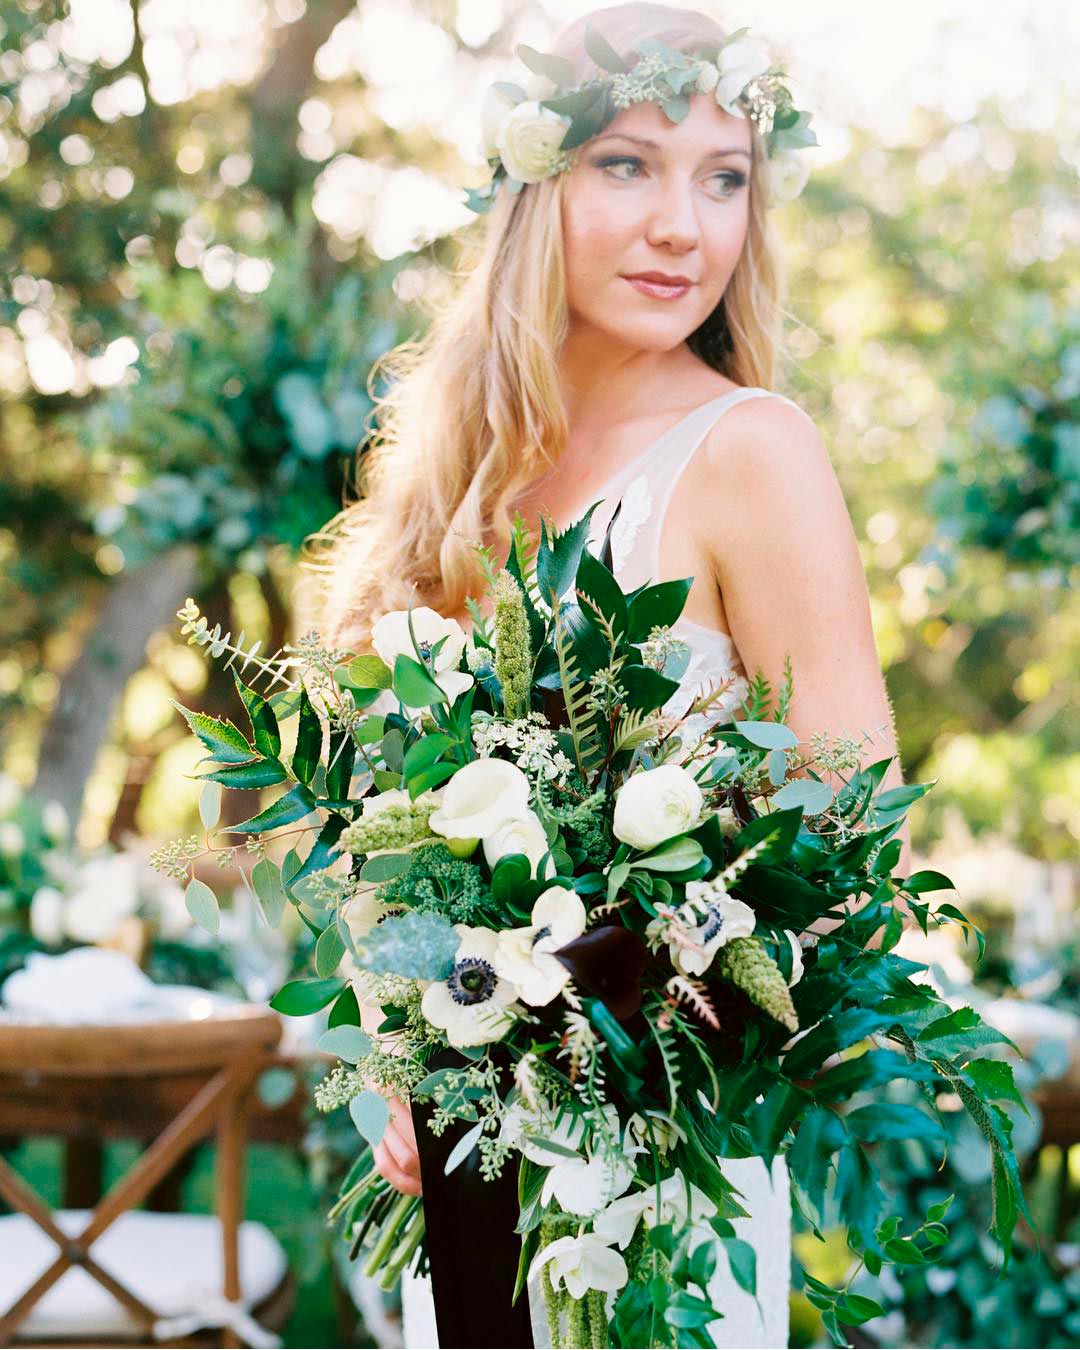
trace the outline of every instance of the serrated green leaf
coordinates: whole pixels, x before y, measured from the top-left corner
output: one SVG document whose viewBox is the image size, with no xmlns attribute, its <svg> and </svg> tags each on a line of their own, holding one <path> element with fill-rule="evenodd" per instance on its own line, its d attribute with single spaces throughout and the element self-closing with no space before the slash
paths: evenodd
<svg viewBox="0 0 1080 1350">
<path fill-rule="evenodd" d="M 287 779 L 286 769 L 277 759 L 265 758 L 243 764 L 229 765 L 218 770 L 201 775 L 201 781 L 234 789 L 255 790 L 277 785 Z"/>
<path fill-rule="evenodd" d="M 190 711 L 178 703 L 174 703 L 187 722 L 191 730 L 207 750 L 211 758 L 221 764 L 237 764 L 249 761 L 255 756 L 255 751 L 237 727 L 226 719 L 219 719 L 204 713 Z"/>
<path fill-rule="evenodd" d="M 234 671 L 233 674 L 234 682 L 246 709 L 252 728 L 254 744 L 257 751 L 264 756 L 276 757 L 280 754 L 281 743 L 276 714 L 267 701 L 243 683 Z"/>
<path fill-rule="evenodd" d="M 300 690 L 299 713 L 299 721 L 296 743 L 292 759 L 292 769 L 295 776 L 300 782 L 306 785 L 310 784 L 320 760 L 322 751 L 323 729 L 317 714 L 308 696 L 306 689 Z"/>
<path fill-rule="evenodd" d="M 315 808 L 315 798 L 306 786 L 299 784 L 257 815 L 239 824 L 229 826 L 227 832 L 234 833 L 259 834 L 294 823 L 312 813 Z"/>
</svg>

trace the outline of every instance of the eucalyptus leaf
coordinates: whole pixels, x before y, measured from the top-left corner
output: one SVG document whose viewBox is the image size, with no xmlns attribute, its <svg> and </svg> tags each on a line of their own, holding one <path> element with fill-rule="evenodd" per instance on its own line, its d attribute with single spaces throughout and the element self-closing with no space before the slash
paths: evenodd
<svg viewBox="0 0 1080 1350">
<path fill-rule="evenodd" d="M 251 883 L 256 895 L 263 918 L 270 927 L 276 928 L 282 919 L 287 901 L 283 887 L 281 869 L 271 859 L 263 858 L 253 867 L 251 875 Z"/>
<path fill-rule="evenodd" d="M 359 1027 L 347 1024 L 340 1024 L 329 1029 L 319 1038 L 318 1048 L 343 1060 L 355 1064 L 371 1053 L 373 1047 L 370 1037 Z"/>
<path fill-rule="evenodd" d="M 485 1121 L 480 1121 L 468 1130 L 455 1145 L 446 1160 L 444 1167 L 444 1174 L 448 1175 L 458 1167 L 467 1158 L 482 1136 Z"/>
<path fill-rule="evenodd" d="M 352 1099 L 349 1105 L 349 1113 L 359 1133 L 373 1147 L 381 1142 L 389 1121 L 389 1110 L 386 1100 L 379 1094 L 371 1090 L 365 1090 Z"/>
<path fill-rule="evenodd" d="M 217 899 L 213 891 L 200 880 L 193 878 L 188 884 L 185 891 L 185 904 L 189 914 L 195 923 L 213 936 L 217 936 L 220 926 L 220 911 Z"/>
</svg>

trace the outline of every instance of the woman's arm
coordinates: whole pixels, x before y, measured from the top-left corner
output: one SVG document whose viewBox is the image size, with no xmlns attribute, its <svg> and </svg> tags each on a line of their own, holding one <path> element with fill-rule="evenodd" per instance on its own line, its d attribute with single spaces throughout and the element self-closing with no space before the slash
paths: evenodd
<svg viewBox="0 0 1080 1350">
<path fill-rule="evenodd" d="M 820 731 L 865 742 L 860 753 L 863 766 L 898 753 L 892 712 L 875 644 L 865 576 L 851 520 L 824 443 L 810 418 L 776 399 L 756 399 L 735 407 L 713 429 L 697 456 L 708 479 L 698 500 L 708 503 L 709 519 L 702 519 L 702 547 L 707 548 L 734 640 L 749 676 L 761 669 L 776 692 L 783 682 L 785 657 L 791 656 L 794 688 L 788 722 L 801 741 Z M 905 876 L 910 869 L 910 837 L 905 823 L 899 869 Z M 889 767 L 884 784 L 898 787 L 903 781 L 898 757 Z M 813 930 L 825 931 L 835 923 L 823 919 Z"/>
</svg>

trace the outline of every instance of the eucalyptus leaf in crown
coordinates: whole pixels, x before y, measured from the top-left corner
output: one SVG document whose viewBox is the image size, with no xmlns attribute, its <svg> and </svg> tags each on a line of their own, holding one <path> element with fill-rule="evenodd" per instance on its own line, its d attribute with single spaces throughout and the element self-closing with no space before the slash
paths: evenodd
<svg viewBox="0 0 1080 1350">
<path fill-rule="evenodd" d="M 920 1168 L 933 1169 L 945 1144 L 939 1108 L 965 1107 L 993 1158 L 994 1232 L 1007 1260 L 1014 1226 L 1024 1207 L 1007 1110 L 1020 1101 L 1009 1064 L 991 1054 L 1006 1041 L 970 1008 L 949 1006 L 894 949 L 902 931 L 901 896 L 922 926 L 953 923 L 983 942 L 959 909 L 923 898 L 953 888 L 940 872 L 897 875 L 903 817 L 930 785 L 882 789 L 890 757 L 874 760 L 862 742 L 820 734 L 801 742 L 785 721 L 794 689 L 790 665 L 778 691 L 757 673 L 737 708 L 727 681 L 703 688 L 682 716 L 669 711 L 690 653 L 672 630 L 690 590 L 690 578 L 622 590 L 605 560 L 586 549 L 592 510 L 566 530 L 531 539 L 519 518 L 503 568 L 481 547 L 489 606 L 470 600 L 471 632 L 426 606 L 382 616 L 363 655 L 324 649 L 314 635 L 270 660 L 208 625 L 192 603 L 181 612 L 186 636 L 233 666 L 247 724 L 186 713 L 207 754 L 202 780 L 255 794 L 274 789 L 243 822 L 205 835 L 209 852 L 224 832 L 250 841 L 250 882 L 268 924 L 291 910 L 314 936 L 314 970 L 275 995 L 275 1008 L 298 1016 L 329 1008 L 325 1047 L 342 1060 L 315 1091 L 322 1109 L 348 1108 L 358 1131 L 358 1158 L 334 1210 L 354 1251 L 386 1286 L 426 1258 L 423 1202 L 394 1194 L 372 1161 L 396 1096 L 424 1107 L 434 1134 L 452 1140 L 447 1173 L 470 1157 L 484 1179 L 516 1178 L 520 1257 L 516 1299 L 531 1282 L 545 1297 L 553 1345 L 708 1346 L 725 1306 L 714 1272 L 724 1260 L 743 1289 L 756 1293 L 753 1253 L 732 1222 L 747 1211 L 717 1159 L 786 1155 L 799 1203 L 815 1224 L 838 1221 L 866 1269 L 932 1263 L 946 1250 L 945 1203 L 905 1232 L 891 1209 L 878 1141 L 906 1139 Z M 843 1326 L 878 1315 L 874 1301 L 806 1278 L 807 1292 L 839 1345 Z M 382 1010 L 364 1031 L 360 1003 Z M 917 1105 L 896 1093 L 915 1084 Z"/>
<path fill-rule="evenodd" d="M 740 28 L 721 43 L 703 46 L 693 53 L 683 53 L 655 40 L 641 40 L 627 57 L 620 55 L 590 23 L 585 29 L 585 47 L 594 64 L 607 74 L 575 85 L 575 67 L 568 59 L 520 44 L 515 53 L 535 76 L 553 87 L 544 97 L 533 97 L 519 84 L 501 81 L 488 88 L 481 111 L 481 147 L 494 172 L 490 182 L 478 189 L 467 189 L 467 205 L 479 214 L 489 210 L 501 185 L 511 193 L 571 168 L 574 150 L 606 128 L 621 110 L 644 101 L 657 102 L 673 124 L 687 117 L 692 94 L 713 95 L 718 106 L 734 117 L 749 117 L 762 136 L 769 161 L 769 201 L 790 201 L 801 192 L 808 174 L 805 158 L 796 152 L 817 143 L 808 112 L 796 108 L 781 69 L 773 65 L 765 51 Z"/>
</svg>

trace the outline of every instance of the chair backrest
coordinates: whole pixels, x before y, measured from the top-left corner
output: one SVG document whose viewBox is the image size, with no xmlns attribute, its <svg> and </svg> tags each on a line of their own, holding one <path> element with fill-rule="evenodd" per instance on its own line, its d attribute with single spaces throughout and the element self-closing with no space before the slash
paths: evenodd
<svg viewBox="0 0 1080 1350">
<path fill-rule="evenodd" d="M 102 1076 L 135 1076 L 213 1070 L 244 1059 L 272 1053 L 281 1038 L 281 1022 L 277 1015 L 263 1007 L 241 1004 L 216 1012 L 208 1000 L 206 1019 L 105 1025 L 0 1023 L 0 1073 L 29 1073 L 52 1078 L 92 1078 Z"/>
<path fill-rule="evenodd" d="M 209 1006 L 207 1019 L 92 1027 L 15 1023 L 0 1024 L 0 1074 L 12 1079 L 27 1075 L 49 1081 L 62 1094 L 64 1081 L 178 1075 L 196 1079 L 190 1100 L 94 1209 L 84 1230 L 74 1237 L 61 1231 L 43 1199 L 0 1156 L 0 1196 L 14 1209 L 28 1215 L 60 1248 L 54 1262 L 7 1310 L 0 1308 L 0 1346 L 9 1343 L 36 1303 L 71 1265 L 79 1265 L 130 1311 L 152 1341 L 158 1314 L 93 1259 L 91 1245 L 122 1213 L 139 1205 L 194 1145 L 213 1132 L 217 1138 L 217 1209 L 223 1231 L 224 1300 L 234 1302 L 240 1297 L 238 1238 L 243 1206 L 243 1162 L 246 1133 L 246 1106 L 256 1076 L 269 1060 L 281 1037 L 281 1024 L 277 1015 L 265 1009 L 241 1004 L 219 1012 Z M 235 1337 L 227 1333 L 225 1344 L 237 1344 Z"/>
</svg>

